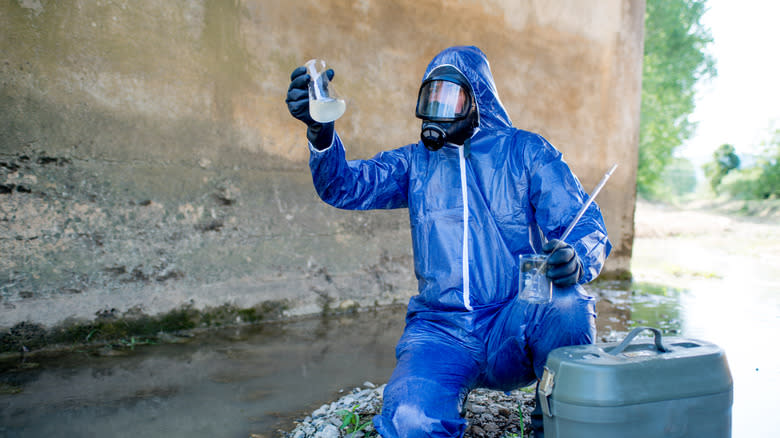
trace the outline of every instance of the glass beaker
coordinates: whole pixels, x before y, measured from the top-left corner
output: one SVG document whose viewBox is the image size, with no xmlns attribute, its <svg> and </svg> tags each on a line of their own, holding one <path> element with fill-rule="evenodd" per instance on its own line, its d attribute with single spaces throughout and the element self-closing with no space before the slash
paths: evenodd
<svg viewBox="0 0 780 438">
<path fill-rule="evenodd" d="M 306 62 L 305 65 L 310 78 L 308 89 L 309 93 L 309 108 L 311 117 L 316 121 L 322 123 L 332 122 L 339 118 L 345 111 L 346 104 L 344 100 L 337 95 L 330 85 L 324 60 L 318 59 L 313 59 Z"/>
<path fill-rule="evenodd" d="M 533 304 L 540 304 L 549 303 L 552 298 L 553 285 L 546 274 L 548 266 L 546 262 L 547 256 L 536 254 L 521 254 L 519 257 L 519 298 Z"/>
</svg>

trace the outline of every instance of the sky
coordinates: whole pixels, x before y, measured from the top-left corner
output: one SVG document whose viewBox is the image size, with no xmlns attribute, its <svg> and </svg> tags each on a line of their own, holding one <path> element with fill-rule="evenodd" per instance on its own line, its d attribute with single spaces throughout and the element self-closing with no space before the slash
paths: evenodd
<svg viewBox="0 0 780 438">
<path fill-rule="evenodd" d="M 769 137 L 770 127 L 780 128 L 780 27 L 776 24 L 780 13 L 780 0 L 708 0 L 709 9 L 702 18 L 703 24 L 710 28 L 714 41 L 709 48 L 716 60 L 718 74 L 715 79 L 699 85 L 695 110 L 690 119 L 698 124 L 696 132 L 690 140 L 677 150 L 677 155 L 690 159 L 698 166 L 712 159 L 712 154 L 717 147 L 725 143 L 733 144 L 739 155 L 755 153 L 761 150 L 760 143 Z"/>
</svg>

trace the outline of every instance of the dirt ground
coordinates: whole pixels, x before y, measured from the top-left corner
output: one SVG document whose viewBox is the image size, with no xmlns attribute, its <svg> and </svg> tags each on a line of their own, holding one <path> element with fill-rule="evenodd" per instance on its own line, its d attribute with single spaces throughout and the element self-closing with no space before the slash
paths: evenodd
<svg viewBox="0 0 780 438">
<path fill-rule="evenodd" d="M 684 206 L 676 206 L 639 200 L 637 204 L 635 218 L 635 238 L 647 238 L 686 235 L 698 235 L 735 232 L 742 232 L 753 233 L 757 224 L 761 228 L 771 229 L 780 226 L 780 203 L 766 203 L 762 205 L 733 202 L 729 203 L 716 203 L 700 201 L 688 203 Z"/>
<path fill-rule="evenodd" d="M 670 284 L 684 284 L 689 280 L 722 279 L 725 273 L 739 267 L 747 272 L 758 271 L 768 281 L 775 283 L 780 281 L 780 238 L 780 208 L 771 203 L 765 206 L 752 205 L 746 215 L 746 209 L 732 204 L 692 203 L 682 207 L 638 201 L 635 215 L 635 237 L 632 261 L 632 272 L 635 279 Z"/>
</svg>

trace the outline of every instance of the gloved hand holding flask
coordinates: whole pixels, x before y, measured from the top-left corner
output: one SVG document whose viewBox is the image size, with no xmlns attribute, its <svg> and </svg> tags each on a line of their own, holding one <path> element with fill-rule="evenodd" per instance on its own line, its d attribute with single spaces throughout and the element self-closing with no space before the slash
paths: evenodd
<svg viewBox="0 0 780 438">
<path fill-rule="evenodd" d="M 312 117 L 310 95 L 310 86 L 312 83 L 310 71 L 314 65 L 297 67 L 291 74 L 291 81 L 288 90 L 286 101 L 290 114 L 307 125 L 307 137 L 314 147 L 320 150 L 325 149 L 330 146 L 332 140 L 334 129 L 334 125 L 333 121 L 325 122 L 321 122 Z M 328 83 L 334 76 L 334 72 L 331 68 L 323 72 L 319 73 L 318 83 L 321 87 L 323 82 Z"/>
</svg>

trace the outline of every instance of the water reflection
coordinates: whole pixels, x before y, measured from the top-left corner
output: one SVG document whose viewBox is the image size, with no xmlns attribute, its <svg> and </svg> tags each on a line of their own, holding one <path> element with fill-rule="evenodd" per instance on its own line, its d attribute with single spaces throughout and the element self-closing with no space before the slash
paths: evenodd
<svg viewBox="0 0 780 438">
<path fill-rule="evenodd" d="M 393 346 L 402 332 L 403 308 L 376 314 L 368 313 L 340 318 L 307 320 L 281 325 L 233 328 L 200 334 L 180 344 L 142 346 L 121 356 L 75 353 L 55 358 L 36 360 L 37 364 L 7 364 L 0 377 L 0 437 L 91 436 L 247 437 L 251 433 L 263 433 L 269 436 L 279 427 L 288 426 L 298 413 L 311 410 L 336 397 L 341 388 L 350 389 L 367 381 L 383 382 L 388 379 L 394 365 Z"/>
<path fill-rule="evenodd" d="M 768 282 L 760 276 L 725 276 L 716 280 L 704 278 L 686 282 L 685 290 L 649 283 L 602 283 L 596 291 L 600 298 L 597 307 L 599 314 L 598 325 L 599 341 L 618 342 L 630 328 L 638 326 L 651 326 L 659 328 L 667 335 L 698 339 L 716 344 L 725 351 L 734 383 L 734 401 L 732 409 L 733 436 L 773 436 L 780 427 L 780 419 L 773 412 L 778 400 L 777 393 L 780 388 L 780 361 L 774 345 L 778 344 L 774 338 L 780 331 L 780 301 L 777 294 L 777 283 Z"/>
<path fill-rule="evenodd" d="M 597 325 L 598 340 L 602 342 L 611 342 L 616 340 L 632 328 L 639 326 L 650 326 L 658 328 L 665 334 L 672 335 L 677 335 L 681 332 L 682 322 L 680 318 L 681 308 L 681 297 L 685 291 L 661 285 L 646 283 L 616 282 L 603 282 L 591 290 L 598 294 L 597 309 L 598 316 Z"/>
</svg>

